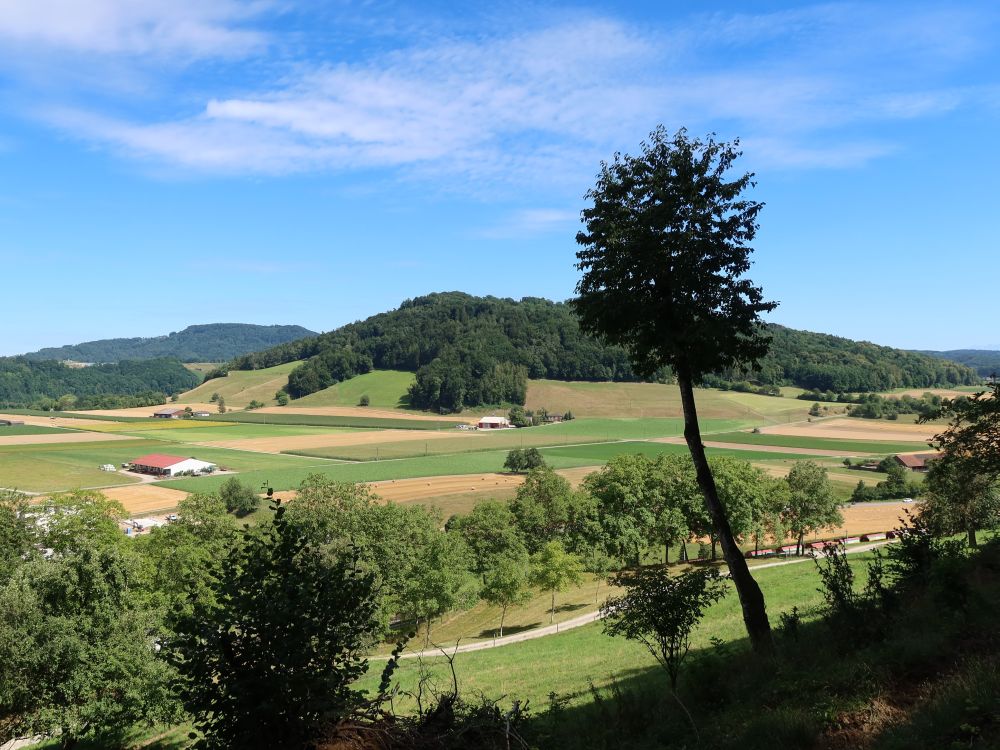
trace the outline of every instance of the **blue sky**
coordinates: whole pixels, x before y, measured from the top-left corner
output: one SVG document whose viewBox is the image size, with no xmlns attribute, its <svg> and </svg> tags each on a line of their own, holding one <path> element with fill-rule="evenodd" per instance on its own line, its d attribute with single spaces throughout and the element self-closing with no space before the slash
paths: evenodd
<svg viewBox="0 0 1000 750">
<path fill-rule="evenodd" d="M 492 3 L 482 11 L 464 3 L 310 2 L 291 0 L 34 0 L 0 5 L 0 355 L 104 337 L 160 334 L 205 322 L 297 323 L 320 331 L 391 308 L 408 297 L 441 290 L 565 299 L 573 295 L 578 214 L 602 159 L 633 150 L 656 124 L 743 140 L 742 168 L 757 172 L 756 198 L 765 202 L 751 275 L 780 306 L 770 319 L 787 325 L 911 348 L 1000 348 L 993 307 L 1000 268 L 996 222 L 1000 88 L 1000 11 L 993 3 L 575 3 Z"/>
</svg>

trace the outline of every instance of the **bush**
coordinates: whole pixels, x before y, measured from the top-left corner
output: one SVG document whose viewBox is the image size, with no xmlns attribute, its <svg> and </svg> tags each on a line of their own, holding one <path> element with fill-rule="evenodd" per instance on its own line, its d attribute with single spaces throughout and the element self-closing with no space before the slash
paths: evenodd
<svg viewBox="0 0 1000 750">
<path fill-rule="evenodd" d="M 359 401 L 359 406 L 364 407 L 368 407 L 370 404 L 370 399 L 368 394 L 361 394 Z"/>
<path fill-rule="evenodd" d="M 254 410 L 259 409 L 264 407 L 265 405 L 264 403 L 258 400 L 254 399 L 246 406 L 246 410 Z"/>
<path fill-rule="evenodd" d="M 252 487 L 243 483 L 236 477 L 230 477 L 221 486 L 219 490 L 219 496 L 225 504 L 227 511 L 235 513 L 240 516 L 245 516 L 257 510 L 260 504 L 260 499 Z"/>
</svg>

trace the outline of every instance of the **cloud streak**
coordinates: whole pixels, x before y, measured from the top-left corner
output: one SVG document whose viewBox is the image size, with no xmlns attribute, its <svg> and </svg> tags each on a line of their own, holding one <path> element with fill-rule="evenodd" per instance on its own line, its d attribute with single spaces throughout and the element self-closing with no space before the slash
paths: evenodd
<svg viewBox="0 0 1000 750">
<path fill-rule="evenodd" d="M 303 61 L 267 86 L 204 98 L 202 105 L 171 117 L 114 116 L 66 106 L 45 107 L 43 118 L 75 136 L 143 160 L 208 174 L 272 174 L 382 170 L 417 179 L 449 178 L 463 188 L 504 183 L 577 181 L 593 174 L 599 159 L 624 144 L 630 147 L 657 123 L 743 136 L 745 149 L 755 165 L 794 169 L 854 167 L 899 149 L 880 129 L 885 124 L 947 113 L 977 98 L 974 89 L 935 84 L 927 71 L 953 68 L 978 50 L 989 27 L 974 16 L 909 13 L 901 35 L 895 15 L 852 5 L 826 5 L 767 15 L 699 15 L 673 27 L 641 29 L 613 18 L 586 17 L 504 35 L 438 40 L 356 59 L 321 63 Z M 194 56 L 222 49 L 236 53 L 264 43 L 262 34 L 240 28 L 251 12 L 228 1 L 195 5 L 193 0 L 98 1 L 111 20 L 105 36 L 66 23 L 49 30 L 11 10 L 0 13 L 0 34 L 101 52 L 130 52 L 182 50 Z M 908 78 L 898 70 L 904 63 L 918 67 L 922 74 Z M 936 22 L 948 31 L 946 41 L 927 26 Z M 72 6 L 71 0 L 39 0 L 45 4 Z M 868 46 L 861 50 L 853 40 L 860 35 Z"/>
</svg>

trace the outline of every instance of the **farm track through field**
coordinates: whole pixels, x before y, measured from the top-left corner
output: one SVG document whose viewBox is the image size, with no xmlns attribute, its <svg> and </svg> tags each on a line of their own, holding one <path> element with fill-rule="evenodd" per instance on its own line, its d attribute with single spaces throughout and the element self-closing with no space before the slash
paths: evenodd
<svg viewBox="0 0 1000 750">
<path fill-rule="evenodd" d="M 406 652 L 400 655 L 400 659 L 441 657 L 447 654 L 465 653 L 495 648 L 553 635 L 584 626 L 602 619 L 600 611 L 594 611 L 563 622 L 534 629 L 499 638 L 461 645 Z M 775 567 L 798 564 L 813 561 L 814 557 L 809 554 L 794 559 L 751 566 L 751 571 Z M 847 554 L 863 553 L 884 545 L 889 542 L 879 542 L 850 548 L 846 550 Z M 389 657 L 381 656 L 370 656 L 368 661 L 387 661 Z"/>
</svg>

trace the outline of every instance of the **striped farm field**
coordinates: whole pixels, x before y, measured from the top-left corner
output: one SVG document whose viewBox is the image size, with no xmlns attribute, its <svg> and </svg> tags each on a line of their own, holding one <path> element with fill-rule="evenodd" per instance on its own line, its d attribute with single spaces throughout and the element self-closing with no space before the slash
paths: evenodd
<svg viewBox="0 0 1000 750">
<path fill-rule="evenodd" d="M 180 430 L 199 429 L 209 427 L 227 427 L 231 423 L 205 420 L 181 419 L 152 419 L 148 421 L 136 422 L 103 422 L 90 426 L 86 429 L 97 432 L 112 433 L 116 432 L 143 433 L 154 431 L 160 431 L 164 432 Z"/>
<path fill-rule="evenodd" d="M 197 422 L 196 425 L 208 425 L 198 429 L 172 430 L 144 430 L 133 434 L 138 436 L 159 440 L 189 443 L 217 444 L 221 447 L 227 447 L 231 443 L 234 448 L 249 450 L 258 449 L 249 444 L 243 445 L 247 440 L 266 439 L 280 440 L 288 437 L 318 435 L 334 436 L 344 434 L 365 434 L 365 430 L 349 428 L 282 425 L 256 425 L 233 422 Z"/>
<path fill-rule="evenodd" d="M 837 455 L 878 454 L 901 453 L 919 451 L 926 448 L 926 443 L 912 441 L 904 442 L 894 442 L 859 440 L 777 434 L 766 432 L 759 433 L 741 432 L 714 433 L 710 437 L 713 442 L 735 443 L 753 445 L 811 449 L 835 451 Z"/>
<path fill-rule="evenodd" d="M 315 411 L 287 409 L 261 410 L 226 413 L 212 418 L 223 421 L 263 425 L 279 424 L 288 425 L 377 429 L 454 430 L 457 423 L 468 421 L 463 418 L 450 419 L 432 418 L 417 415 L 411 416 L 401 412 L 375 412 L 386 416 L 377 416 L 365 409 L 329 408 L 317 407 Z"/>
</svg>

